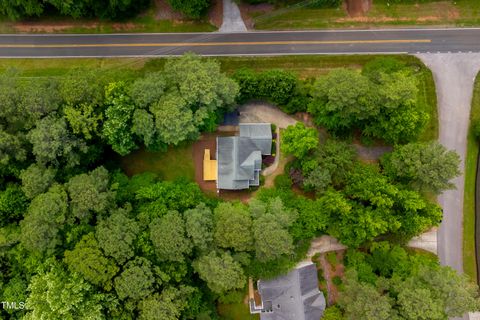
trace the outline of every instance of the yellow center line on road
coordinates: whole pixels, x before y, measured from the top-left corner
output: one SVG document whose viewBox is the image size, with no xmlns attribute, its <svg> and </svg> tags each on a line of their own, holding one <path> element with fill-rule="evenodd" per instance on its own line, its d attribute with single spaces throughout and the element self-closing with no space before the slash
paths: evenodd
<svg viewBox="0 0 480 320">
<path fill-rule="evenodd" d="M 429 43 L 433 40 L 427 39 L 402 39 L 397 40 L 391 39 L 393 40 L 334 40 L 318 41 L 314 40 L 298 41 L 275 41 L 229 42 L 183 42 L 161 43 L 109 43 L 87 44 L 0 44 L 0 48 L 72 48 L 95 47 L 191 47 L 212 46 L 216 46 L 267 45 L 301 45 L 334 44 L 384 44 L 407 43 Z"/>
</svg>

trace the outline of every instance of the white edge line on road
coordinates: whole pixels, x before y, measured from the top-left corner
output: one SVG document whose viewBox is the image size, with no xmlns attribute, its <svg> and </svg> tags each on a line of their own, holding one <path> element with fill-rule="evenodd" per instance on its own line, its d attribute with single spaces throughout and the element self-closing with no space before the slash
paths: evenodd
<svg viewBox="0 0 480 320">
<path fill-rule="evenodd" d="M 32 33 L 32 34 L 21 33 L 17 34 L 0 34 L 0 37 L 12 36 L 29 37 L 52 37 L 73 36 L 77 37 L 92 36 L 130 36 L 141 35 L 145 36 L 154 35 L 183 35 L 181 34 L 190 35 L 213 35 L 217 34 L 221 35 L 257 34 L 270 34 L 293 33 L 345 33 L 368 32 L 392 32 L 399 31 L 403 32 L 414 31 L 441 31 L 480 30 L 480 27 L 464 28 L 454 27 L 450 28 L 446 27 L 447 28 L 406 28 L 374 29 L 322 29 L 300 30 L 281 30 L 269 31 L 255 30 L 244 32 L 220 32 L 216 31 L 208 32 L 191 32 L 157 33 L 97 33 L 99 34 L 91 33 L 78 34 L 66 33 L 57 33 L 47 34 L 43 33 L 39 34 Z"/>
<path fill-rule="evenodd" d="M 324 53 L 270 53 L 248 54 L 198 54 L 206 57 L 217 57 L 240 56 L 267 56 L 273 57 L 278 56 L 313 55 L 311 56 L 318 55 L 387 55 L 410 54 L 409 52 L 352 52 L 332 53 L 328 52 Z M 0 56 L 0 59 L 58 59 L 65 58 L 63 59 L 96 58 L 158 58 L 175 57 L 182 56 L 183 52 L 178 54 L 160 55 L 116 55 L 76 56 L 7 56 Z"/>
</svg>

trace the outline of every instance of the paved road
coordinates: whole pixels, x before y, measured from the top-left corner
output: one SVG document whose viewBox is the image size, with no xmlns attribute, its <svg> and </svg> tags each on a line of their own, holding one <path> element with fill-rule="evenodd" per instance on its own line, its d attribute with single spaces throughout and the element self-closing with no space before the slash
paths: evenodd
<svg viewBox="0 0 480 320">
<path fill-rule="evenodd" d="M 136 56 L 159 56 L 178 55 L 190 51 L 205 55 L 271 55 L 294 54 L 338 54 L 361 53 L 417 53 L 440 52 L 480 52 L 480 29 L 413 29 L 326 31 L 278 32 L 211 33 L 146 34 L 73 35 L 0 35 L 0 57 L 103 57 Z"/>
<path fill-rule="evenodd" d="M 460 272 L 463 272 L 463 211 L 464 189 L 464 164 L 466 155 L 467 135 L 469 123 L 469 119 L 474 80 L 480 69 L 480 53 L 471 54 L 421 54 L 417 56 L 432 70 L 435 79 L 438 105 L 440 130 L 439 139 L 442 144 L 449 149 L 455 150 L 461 157 L 461 168 L 462 175 L 454 180 L 456 189 L 444 192 L 439 198 L 439 202 L 443 208 L 444 212 L 443 220 L 438 232 L 438 255 L 442 264 L 451 266 Z"/>
</svg>

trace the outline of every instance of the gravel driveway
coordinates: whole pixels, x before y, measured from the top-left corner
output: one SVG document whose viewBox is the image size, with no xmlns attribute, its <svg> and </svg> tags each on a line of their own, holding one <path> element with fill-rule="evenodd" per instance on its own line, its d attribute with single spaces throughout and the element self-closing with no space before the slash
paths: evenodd
<svg viewBox="0 0 480 320">
<path fill-rule="evenodd" d="M 444 211 L 444 215 L 442 223 L 438 230 L 437 238 L 438 250 L 438 255 L 442 264 L 450 266 L 463 273 L 463 210 L 464 188 L 464 162 L 466 154 L 466 144 L 473 87 L 474 80 L 480 68 L 480 54 L 458 53 L 460 54 L 420 54 L 416 55 L 433 71 L 436 87 L 440 127 L 439 141 L 449 149 L 454 149 L 461 157 L 461 168 L 462 175 L 454 180 L 457 190 L 450 190 L 443 193 L 438 199 Z"/>
<path fill-rule="evenodd" d="M 239 108 L 240 114 L 240 123 L 259 123 L 263 122 L 276 124 L 277 127 L 281 128 L 285 128 L 291 125 L 295 125 L 297 121 L 294 118 L 280 110 L 278 107 L 262 102 L 254 103 L 250 103 L 243 106 Z"/>
</svg>

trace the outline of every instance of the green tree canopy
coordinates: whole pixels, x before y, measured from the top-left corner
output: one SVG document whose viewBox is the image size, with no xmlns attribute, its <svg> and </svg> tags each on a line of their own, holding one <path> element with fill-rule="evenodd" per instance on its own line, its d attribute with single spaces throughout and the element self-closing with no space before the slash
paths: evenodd
<svg viewBox="0 0 480 320">
<path fill-rule="evenodd" d="M 95 235 L 98 240 L 99 245 L 107 256 L 113 257 L 118 264 L 123 265 L 126 261 L 134 256 L 134 250 L 133 245 L 140 231 L 138 223 L 128 217 L 130 209 L 118 208 L 110 211 L 110 215 L 106 218 L 99 221 L 96 227 L 96 231 Z"/>
<path fill-rule="evenodd" d="M 47 191 L 54 181 L 55 178 L 56 170 L 51 168 L 46 168 L 40 165 L 36 164 L 32 164 L 26 169 L 22 170 L 20 177 L 22 181 L 22 189 L 26 196 L 31 199 L 38 195 Z"/>
<path fill-rule="evenodd" d="M 71 178 L 66 185 L 66 188 L 69 194 L 70 200 L 70 207 L 73 217 L 81 219 L 87 217 L 90 212 L 99 213 L 104 213 L 111 204 L 114 198 L 114 193 L 108 189 L 109 175 L 107 170 L 103 167 L 99 167 L 90 172 L 78 175 Z"/>
<path fill-rule="evenodd" d="M 449 151 L 438 142 L 430 142 L 428 143 L 412 143 L 401 146 L 397 146 L 393 152 L 385 155 L 382 159 L 382 165 L 386 174 L 398 181 L 409 185 L 416 190 L 433 192 L 437 194 L 445 190 L 454 188 L 454 184 L 449 181 L 456 177 L 460 174 L 459 168 L 460 160 L 458 154 L 454 151 Z"/>
<path fill-rule="evenodd" d="M 230 248 L 236 251 L 248 251 L 252 250 L 253 240 L 251 231 L 252 225 L 252 220 L 249 212 L 246 207 L 238 203 L 234 204 L 226 202 L 224 203 L 220 203 L 214 211 L 214 217 L 215 227 L 214 238 L 216 245 L 222 248 Z"/>
<path fill-rule="evenodd" d="M 196 208 L 187 210 L 184 213 L 186 232 L 188 236 L 191 240 L 193 244 L 198 250 L 202 251 L 206 251 L 211 247 L 213 240 L 213 213 L 206 205 L 202 203 L 197 206 Z"/>
<path fill-rule="evenodd" d="M 127 94 L 126 86 L 124 82 L 115 82 L 110 84 L 106 87 L 105 98 L 105 103 L 106 107 L 105 116 L 105 120 L 103 126 L 103 135 L 108 144 L 111 145 L 113 150 L 121 155 L 126 155 L 136 148 L 136 145 L 133 139 L 130 131 L 132 118 L 135 107 L 133 103 Z"/>
<path fill-rule="evenodd" d="M 183 261 L 186 255 L 190 253 L 192 248 L 192 245 L 190 241 L 186 236 L 185 223 L 181 215 L 176 211 L 170 211 L 162 217 L 154 220 L 150 226 L 150 237 L 156 252 L 158 258 L 163 261 Z"/>
<path fill-rule="evenodd" d="M 283 153 L 291 154 L 300 159 L 304 158 L 309 152 L 317 148 L 319 143 L 318 132 L 313 128 L 307 128 L 303 123 L 299 122 L 294 126 L 290 126 L 283 132 L 282 137 L 281 149 Z"/>
<path fill-rule="evenodd" d="M 142 257 L 138 257 L 130 261 L 123 267 L 122 273 L 114 279 L 114 286 L 118 296 L 122 300 L 129 299 L 136 300 L 140 300 L 151 294 L 154 290 L 155 279 L 152 270 L 152 266 L 150 261 Z"/>
<path fill-rule="evenodd" d="M 210 289 L 215 293 L 222 294 L 228 291 L 236 289 L 242 289 L 246 284 L 246 279 L 240 264 L 234 260 L 228 252 L 224 252 L 219 255 L 213 251 L 207 255 L 201 257 L 193 263 L 194 268 L 199 275 L 201 279 L 205 281 Z"/>
<path fill-rule="evenodd" d="M 66 250 L 64 254 L 65 258 L 64 261 L 68 266 L 70 271 L 79 273 L 88 281 L 96 285 L 103 287 L 105 290 L 110 291 L 112 287 L 112 280 L 119 270 L 113 261 L 104 256 L 93 233 L 90 233 L 82 237 L 73 250 Z"/>
<path fill-rule="evenodd" d="M 28 250 L 36 252 L 42 252 L 53 249 L 60 243 L 59 230 L 62 228 L 65 221 L 68 207 L 68 199 L 66 191 L 60 185 L 55 185 L 50 188 L 48 192 L 39 195 L 32 200 L 24 219 L 20 224 L 21 228 L 21 242 Z"/>
<path fill-rule="evenodd" d="M 80 161 L 80 154 L 85 154 L 88 150 L 84 141 L 73 136 L 68 129 L 64 118 L 60 118 L 54 115 L 50 115 L 36 122 L 36 127 L 29 132 L 27 137 L 32 146 L 32 151 L 36 158 L 37 162 L 45 166 L 48 165 L 59 166 L 63 164 L 67 167 L 72 167 L 78 165 Z"/>
<path fill-rule="evenodd" d="M 28 311 L 24 319 L 32 320 L 39 319 L 66 320 L 83 319 L 105 319 L 102 312 L 103 307 L 102 304 L 106 299 L 105 295 L 96 292 L 93 286 L 82 279 L 82 277 L 75 273 L 69 273 L 63 269 L 61 265 L 54 265 L 47 270 L 41 272 L 32 278 L 28 287 L 29 294 L 25 304 Z"/>
</svg>

